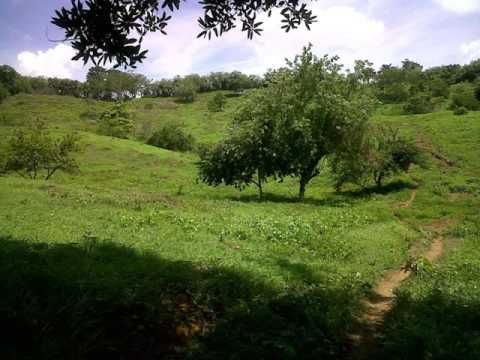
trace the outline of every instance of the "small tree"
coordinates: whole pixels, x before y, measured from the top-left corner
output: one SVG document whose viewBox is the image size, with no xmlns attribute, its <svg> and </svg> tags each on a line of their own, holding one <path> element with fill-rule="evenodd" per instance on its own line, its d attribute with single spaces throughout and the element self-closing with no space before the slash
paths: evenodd
<svg viewBox="0 0 480 360">
<path fill-rule="evenodd" d="M 175 95 L 181 102 L 190 103 L 195 101 L 197 93 L 197 88 L 194 82 L 189 80 L 182 80 L 177 86 L 175 90 Z"/>
<path fill-rule="evenodd" d="M 99 133 L 109 136 L 126 139 L 131 135 L 134 128 L 133 123 L 130 118 L 130 113 L 126 109 L 125 103 L 118 102 L 110 109 L 101 114 L 100 118 L 99 127 Z"/>
<path fill-rule="evenodd" d="M 6 87 L 1 83 L 0 84 L 0 103 L 7 98 L 10 94 Z"/>
<path fill-rule="evenodd" d="M 422 150 L 412 142 L 400 136 L 398 130 L 388 126 L 379 126 L 375 127 L 366 128 L 363 134 L 358 136 L 358 141 L 350 145 L 354 145 L 349 148 L 345 148 L 335 153 L 331 159 L 332 170 L 337 190 L 340 190 L 343 184 L 350 182 L 364 187 L 369 183 L 369 179 L 373 180 L 377 187 L 381 187 L 385 179 L 392 175 L 408 171 L 409 167 L 413 164 L 424 166 L 425 162 Z"/>
<path fill-rule="evenodd" d="M 189 134 L 187 134 L 176 124 L 167 124 L 158 130 L 154 132 L 152 136 L 148 139 L 147 144 L 166 149 L 170 150 L 179 151 L 189 151 L 193 149 L 194 141 L 193 137 Z"/>
<path fill-rule="evenodd" d="M 37 121 L 27 130 L 20 130 L 10 139 L 6 159 L 5 171 L 14 171 L 24 177 L 29 177 L 35 180 L 40 173 L 44 174 L 44 179 L 48 180 L 59 170 L 67 172 L 73 172 L 77 170 L 78 166 L 73 156 L 73 154 L 79 151 L 78 138 L 77 134 L 67 134 L 60 138 L 55 138 L 46 132 L 43 123 Z"/>
<path fill-rule="evenodd" d="M 404 112 L 408 114 L 423 114 L 433 112 L 435 109 L 435 103 L 429 94 L 423 93 L 418 94 L 410 97 L 407 102 L 404 106 Z"/>
<path fill-rule="evenodd" d="M 464 82 L 452 86 L 450 93 L 451 104 L 451 108 L 454 109 L 458 107 L 464 107 L 469 110 L 476 110 L 480 109 L 480 101 L 476 99 L 474 85 L 468 82 Z"/>
<path fill-rule="evenodd" d="M 267 108 L 271 105 L 267 100 L 270 94 L 264 91 L 257 91 L 250 94 L 239 108 L 227 138 L 212 149 L 200 154 L 200 160 L 197 164 L 199 171 L 199 178 L 204 182 L 210 185 L 216 186 L 222 183 L 241 189 L 252 184 L 257 187 L 260 199 L 263 199 L 263 185 L 269 177 L 282 177 L 282 164 L 288 165 L 282 158 L 282 150 L 276 120 L 270 116 L 271 112 Z"/>
<path fill-rule="evenodd" d="M 208 105 L 208 107 L 209 111 L 214 112 L 219 112 L 223 111 L 226 103 L 226 98 L 224 94 L 222 93 L 217 93 L 209 100 Z"/>
</svg>

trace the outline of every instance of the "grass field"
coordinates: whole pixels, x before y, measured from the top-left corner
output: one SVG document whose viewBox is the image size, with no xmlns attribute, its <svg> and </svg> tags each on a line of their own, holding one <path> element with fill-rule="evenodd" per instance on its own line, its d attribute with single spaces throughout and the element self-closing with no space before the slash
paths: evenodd
<svg viewBox="0 0 480 360">
<path fill-rule="evenodd" d="M 412 254 L 420 254 L 442 225 L 447 252 L 438 264 L 419 263 L 418 273 L 402 286 L 392 311 L 387 318 L 382 350 L 389 359 L 479 359 L 480 353 L 480 112 L 455 117 L 448 111 L 416 116 L 387 115 L 380 110 L 373 121 L 393 123 L 415 139 L 431 154 L 429 169 L 412 168 L 408 176 L 395 178 L 378 192 L 362 191 L 353 187 L 336 194 L 327 173 L 311 182 L 304 203 L 296 202 L 297 185 L 294 179 L 266 184 L 266 199 L 260 203 L 253 188 L 241 192 L 225 187 L 212 188 L 196 182 L 195 153 L 177 153 L 145 145 L 141 141 L 116 139 L 96 134 L 96 116 L 110 104 L 65 97 L 20 95 L 8 98 L 0 107 L 0 141 L 3 145 L 14 129 L 37 117 L 45 121 L 50 129 L 58 133 L 74 130 L 80 134 L 83 150 L 78 157 L 80 171 L 77 175 L 57 174 L 49 181 L 29 181 L 16 175 L 0 176 L 0 319 L 0 355 L 4 358 L 134 359 L 177 358 L 212 359 L 339 359 L 349 353 L 348 334 L 362 308 L 360 299 L 365 297 L 386 270 L 402 266 Z M 180 104 L 168 99 L 136 99 L 129 103 L 138 131 L 147 120 L 155 128 L 164 123 L 178 123 L 200 143 L 211 143 L 220 139 L 240 98 L 229 98 L 225 113 L 208 113 L 206 103 L 212 94 L 202 94 L 194 104 Z M 408 208 L 399 207 L 417 186 L 417 197 Z"/>
</svg>

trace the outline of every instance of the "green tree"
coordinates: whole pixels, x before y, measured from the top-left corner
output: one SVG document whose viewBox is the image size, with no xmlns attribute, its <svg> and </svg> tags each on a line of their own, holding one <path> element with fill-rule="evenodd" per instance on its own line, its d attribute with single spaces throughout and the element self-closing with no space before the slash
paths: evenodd
<svg viewBox="0 0 480 360">
<path fill-rule="evenodd" d="M 6 88 L 9 93 L 9 94 L 14 95 L 18 93 L 17 86 L 17 80 L 20 75 L 10 66 L 6 65 L 1 65 L 0 68 L 0 84 L 3 84 L 4 88 Z"/>
<path fill-rule="evenodd" d="M 219 112 L 223 111 L 226 103 L 226 98 L 224 94 L 222 93 L 216 93 L 209 101 L 207 105 L 210 112 Z"/>
<path fill-rule="evenodd" d="M 420 93 L 410 97 L 406 103 L 403 108 L 405 113 L 410 114 L 423 114 L 433 112 L 435 109 L 435 103 L 429 94 L 425 93 Z"/>
<path fill-rule="evenodd" d="M 205 161 L 200 163 L 200 178 L 206 182 L 215 185 L 223 182 L 239 187 L 253 183 L 257 185 L 261 194 L 261 186 L 271 175 L 279 179 L 288 176 L 299 177 L 299 198 L 303 200 L 308 182 L 320 173 L 321 164 L 326 157 L 338 148 L 356 125 L 367 121 L 373 106 L 371 99 L 352 91 L 350 83 L 342 73 L 336 57 L 330 58 L 326 56 L 318 58 L 313 55 L 310 47 L 306 47 L 303 53 L 287 64 L 286 68 L 273 73 L 267 87 L 251 94 L 239 109 L 229 137 L 212 153 L 212 157 L 206 156 Z M 232 163 L 222 151 L 229 153 L 236 160 Z"/>
<path fill-rule="evenodd" d="M 451 108 L 454 109 L 458 107 L 463 107 L 469 110 L 476 110 L 480 109 L 480 101 L 476 99 L 474 85 L 468 82 L 463 82 L 451 86 L 450 92 Z"/>
<path fill-rule="evenodd" d="M 7 88 L 1 83 L 0 84 L 0 103 L 7 98 L 10 94 Z"/>
<path fill-rule="evenodd" d="M 32 179 L 36 179 L 39 174 L 44 174 L 44 179 L 48 180 L 58 171 L 73 172 L 79 169 L 73 155 L 79 151 L 78 136 L 75 134 L 67 134 L 60 138 L 56 138 L 49 134 L 42 123 L 38 121 L 26 130 L 20 130 L 10 139 L 6 159 L 5 171 L 14 171 L 24 177 L 28 176 Z"/>
<path fill-rule="evenodd" d="M 127 138 L 133 133 L 134 127 L 132 120 L 130 118 L 130 113 L 126 109 L 126 105 L 121 102 L 117 102 L 112 108 L 108 110 L 101 114 L 99 124 L 99 133 L 109 136 L 120 138 Z"/>
<path fill-rule="evenodd" d="M 283 176 L 292 175 L 299 178 L 299 200 L 304 198 L 306 187 L 312 179 L 320 174 L 321 166 L 328 155 L 334 152 L 348 137 L 352 128 L 368 120 L 374 104 L 371 98 L 353 91 L 350 83 L 341 72 L 341 65 L 337 64 L 338 57 L 330 58 L 326 56 L 318 58 L 313 55 L 311 47 L 307 47 L 291 62 L 287 62 L 287 69 L 274 79 L 269 88 L 273 90 L 272 98 L 278 102 L 275 107 L 279 112 L 276 116 L 279 120 L 280 142 L 287 155 L 283 160 L 288 164 L 288 168 L 281 170 Z"/>
<path fill-rule="evenodd" d="M 177 85 L 175 89 L 175 96 L 181 101 L 186 103 L 190 103 L 195 101 L 198 89 L 194 82 L 191 80 L 182 80 Z"/>
<path fill-rule="evenodd" d="M 398 130 L 389 126 L 367 126 L 354 133 L 353 141 L 350 141 L 348 145 L 335 152 L 331 159 L 331 166 L 336 189 L 340 190 L 345 183 L 354 183 L 365 188 L 372 180 L 377 187 L 381 187 L 385 179 L 392 175 L 407 171 L 412 164 L 416 164 L 422 166 L 426 165 L 424 154 L 419 147 L 399 134 Z"/>
<path fill-rule="evenodd" d="M 438 77 L 436 77 L 428 81 L 427 85 L 428 89 L 433 97 L 439 97 L 448 98 L 449 94 L 449 87 L 448 83 L 444 80 Z"/>
<path fill-rule="evenodd" d="M 252 184 L 257 187 L 260 199 L 263 199 L 263 186 L 269 177 L 281 178 L 286 171 L 286 163 L 281 156 L 286 154 L 279 141 L 278 120 L 270 116 L 272 103 L 268 100 L 271 94 L 264 90 L 251 92 L 242 103 L 236 113 L 227 137 L 212 149 L 200 154 L 200 160 L 197 165 L 199 169 L 199 178 L 204 182 L 210 185 L 216 186 L 222 183 L 241 189 Z"/>
</svg>

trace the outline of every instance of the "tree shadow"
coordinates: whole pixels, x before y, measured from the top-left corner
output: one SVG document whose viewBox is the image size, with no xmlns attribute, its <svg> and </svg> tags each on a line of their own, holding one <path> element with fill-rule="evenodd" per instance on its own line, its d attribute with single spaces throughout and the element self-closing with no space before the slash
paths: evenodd
<svg viewBox="0 0 480 360">
<path fill-rule="evenodd" d="M 428 296 L 419 299 L 403 296 L 396 300 L 395 306 L 387 317 L 386 322 L 386 337 L 383 345 L 378 354 L 378 359 L 439 359 L 443 360 L 452 359 L 473 360 L 480 359 L 480 303 L 472 297 L 471 298 L 460 300 L 456 297 L 434 290 Z"/>
<path fill-rule="evenodd" d="M 326 197 L 322 198 L 306 197 L 302 200 L 300 200 L 296 197 L 289 196 L 272 193 L 264 193 L 262 199 L 259 199 L 258 195 L 254 194 L 242 194 L 238 196 L 228 196 L 227 199 L 231 201 L 234 201 L 246 203 L 255 203 L 270 202 L 274 203 L 297 204 L 304 204 L 316 206 L 345 207 L 351 205 L 352 201 L 351 197 L 343 196 L 343 193 L 331 195 L 327 195 Z"/>
<path fill-rule="evenodd" d="M 317 287 L 318 278 L 308 275 L 308 269 L 301 270 L 287 261 L 278 263 L 299 280 L 305 275 L 305 285 L 298 281 L 289 288 L 277 288 L 256 273 L 225 266 L 165 259 L 155 254 L 142 252 L 110 242 L 89 238 L 75 244 L 48 244 L 0 236 L 0 359 L 18 359 L 244 359 L 249 357 L 267 359 L 333 359 L 342 350 L 344 329 L 350 318 L 354 296 L 351 289 Z"/>
<path fill-rule="evenodd" d="M 354 190 L 350 190 L 339 192 L 339 194 L 354 198 L 363 198 L 371 196 L 373 194 L 377 194 L 386 195 L 390 193 L 395 193 L 407 189 L 414 189 L 418 186 L 413 183 L 401 180 L 396 180 L 398 181 L 391 182 L 387 184 L 380 187 L 376 186 L 371 186 Z"/>
</svg>

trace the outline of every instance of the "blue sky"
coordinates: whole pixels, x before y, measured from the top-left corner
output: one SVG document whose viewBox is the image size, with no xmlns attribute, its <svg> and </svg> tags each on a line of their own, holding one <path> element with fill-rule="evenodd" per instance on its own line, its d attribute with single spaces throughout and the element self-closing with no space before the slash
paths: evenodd
<svg viewBox="0 0 480 360">
<path fill-rule="evenodd" d="M 285 35 L 280 28 L 280 19 L 277 13 L 265 21 L 263 35 L 250 41 L 239 30 L 229 33 L 219 39 L 205 40 L 195 38 L 199 30 L 196 21 L 200 11 L 195 1 L 188 1 L 182 5 L 184 10 L 177 14 L 168 26 L 168 37 L 158 33 L 147 35 L 143 45 L 149 50 L 148 59 L 138 70 L 153 79 L 191 73 L 238 70 L 248 73 L 262 74 L 265 70 L 284 65 L 284 59 L 293 57 L 305 44 L 312 43 L 317 54 L 338 54 L 345 65 L 350 66 L 354 59 L 370 59 L 377 67 L 385 63 L 399 64 L 405 57 L 417 61 L 428 67 L 442 64 L 465 63 L 480 57 L 480 0 L 319 0 L 307 3 L 319 18 L 310 31 L 303 29 Z M 61 43 L 50 41 L 62 38 L 62 33 L 49 23 L 55 9 L 63 5 L 69 6 L 70 0 L 0 0 L 0 63 L 10 64 L 23 74 L 65 77 L 83 80 L 88 67 L 70 60 L 74 53 L 67 43 Z"/>
</svg>

